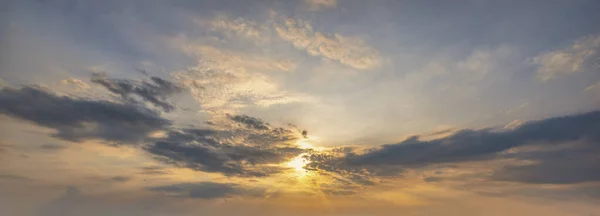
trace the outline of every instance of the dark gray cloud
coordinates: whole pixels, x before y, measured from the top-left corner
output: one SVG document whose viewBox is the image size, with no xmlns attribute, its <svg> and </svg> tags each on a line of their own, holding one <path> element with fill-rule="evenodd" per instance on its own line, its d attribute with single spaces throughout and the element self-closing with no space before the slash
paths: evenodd
<svg viewBox="0 0 600 216">
<path fill-rule="evenodd" d="M 501 169 L 497 170 L 492 174 L 492 178 L 497 180 L 522 182 L 526 183 L 547 184 L 565 184 L 600 181 L 600 147 L 596 141 L 594 146 L 587 146 L 577 149 L 563 149 L 555 151 L 548 151 L 528 153 L 518 153 L 510 156 L 522 160 L 532 160 L 537 162 L 533 164 L 514 166 L 506 166 Z"/>
<path fill-rule="evenodd" d="M 491 178 L 495 180 L 524 182 L 529 183 L 551 183 L 558 184 L 600 181 L 600 157 L 600 111 L 552 118 L 526 123 L 512 130 L 502 130 L 489 128 L 480 130 L 461 130 L 449 136 L 437 139 L 425 141 L 415 136 L 396 144 L 384 145 L 380 147 L 368 149 L 358 154 L 349 148 L 330 151 L 313 153 L 308 156 L 311 162 L 307 165 L 307 169 L 339 173 L 343 174 L 353 181 L 373 182 L 375 177 L 395 176 L 402 173 L 403 169 L 412 169 L 431 165 L 510 158 L 536 162 L 525 165 L 516 165 L 506 166 L 494 172 Z M 541 150 L 520 152 L 507 154 L 507 150 L 523 146 L 535 146 Z M 574 145 L 565 149 L 555 150 L 548 148 L 570 143 Z M 441 178 L 431 178 L 427 181 L 439 181 Z"/>
<path fill-rule="evenodd" d="M 45 127 L 56 129 L 55 137 L 71 141 L 80 141 L 84 139 L 100 139 L 122 143 L 136 143 L 146 138 L 148 134 L 154 131 L 164 129 L 171 125 L 170 121 L 162 118 L 154 111 L 144 107 L 130 104 L 123 104 L 100 100 L 95 101 L 56 95 L 35 87 L 28 86 L 20 88 L 5 88 L 0 91 L 0 114 L 29 121 Z"/>
<path fill-rule="evenodd" d="M 154 191 L 167 193 L 167 194 L 176 196 L 193 198 L 200 199 L 210 199 L 227 198 L 236 196 L 251 197 L 264 197 L 266 193 L 265 189 L 255 188 L 250 189 L 241 186 L 237 184 L 226 183 L 204 182 L 198 183 L 187 183 L 153 187 L 148 188 L 149 190 Z"/>
<path fill-rule="evenodd" d="M 252 117 L 245 115 L 227 115 L 227 117 L 233 121 L 241 124 L 249 128 L 260 130 L 268 130 L 272 127 L 268 123 L 264 122 L 260 119 L 253 117 Z"/>
<path fill-rule="evenodd" d="M 270 145 L 262 146 L 254 145 L 236 144 L 228 142 L 230 137 L 219 137 L 219 131 L 200 129 L 184 129 L 177 131 L 170 131 L 167 137 L 145 147 L 147 151 L 170 163 L 198 170 L 209 172 L 219 172 L 227 175 L 250 176 L 265 176 L 280 171 L 280 169 L 271 167 L 263 166 L 267 164 L 281 163 L 301 153 L 303 151 L 296 147 L 288 145 Z"/>
<path fill-rule="evenodd" d="M 33 179 L 30 179 L 30 178 L 17 175 L 9 174 L 0 174 L 0 180 L 5 180 L 22 181 L 30 181 Z"/>
<path fill-rule="evenodd" d="M 39 147 L 45 150 L 61 150 L 66 148 L 65 146 L 56 144 L 44 144 Z"/>
<path fill-rule="evenodd" d="M 171 82 L 158 77 L 151 77 L 149 81 L 139 81 L 123 79 L 110 79 L 103 73 L 94 73 L 91 81 L 104 87 L 109 90 L 109 91 L 118 95 L 123 99 L 127 101 L 135 101 L 132 96 L 137 96 L 143 100 L 152 104 L 157 107 L 162 109 L 167 112 L 171 111 L 176 107 L 168 102 L 167 98 L 172 95 L 180 92 L 184 89 Z"/>
<path fill-rule="evenodd" d="M 355 155 L 354 151 L 355 149 L 347 147 L 340 148 L 335 148 L 323 151 L 314 151 L 310 152 L 305 156 L 309 162 L 305 167 L 305 169 L 327 175 L 329 173 L 335 173 L 341 177 L 337 179 L 341 185 L 345 186 L 354 184 L 358 184 L 366 186 L 373 185 L 378 182 L 380 177 L 393 176 L 397 176 L 405 170 L 402 167 L 382 164 L 374 165 L 373 164 L 363 165 L 349 164 L 346 159 Z"/>
<path fill-rule="evenodd" d="M 130 177 L 124 176 L 113 176 L 115 177 L 111 177 L 110 179 L 112 182 L 116 182 L 120 183 L 130 181 L 131 179 Z"/>
<path fill-rule="evenodd" d="M 347 158 L 348 163 L 357 165 L 374 164 L 407 165 L 406 166 L 469 161 L 493 158 L 498 153 L 519 146 L 536 144 L 547 145 L 557 144 L 571 141 L 584 140 L 590 145 L 596 145 L 600 139 L 600 112 L 597 111 L 583 114 L 553 118 L 527 123 L 513 130 L 496 130 L 492 129 L 472 130 L 462 130 L 448 137 L 427 141 L 422 141 L 416 136 L 397 144 L 385 145 L 380 148 L 367 150 L 365 154 L 353 155 Z"/>
<path fill-rule="evenodd" d="M 299 137 L 287 129 L 273 127 L 259 119 L 247 116 L 230 116 L 230 122 L 226 123 L 221 130 L 192 128 L 184 129 L 172 129 L 170 121 L 160 117 L 159 113 L 140 104 L 126 103 L 116 103 L 102 100 L 96 101 L 57 95 L 34 87 L 23 87 L 18 89 L 10 88 L 0 90 L 0 113 L 9 116 L 30 121 L 39 125 L 55 129 L 54 137 L 77 142 L 87 139 L 98 139 L 131 144 L 143 142 L 150 142 L 142 148 L 163 161 L 180 166 L 202 171 L 222 173 L 226 175 L 249 176 L 264 176 L 278 172 L 282 169 L 266 165 L 271 164 L 283 163 L 303 152 L 292 142 Z M 166 138 L 149 138 L 148 134 L 160 130 L 168 131 Z M 63 146 L 45 144 L 41 148 L 57 150 Z M 234 123 L 244 123 L 244 127 L 233 127 Z M 128 89 L 128 82 L 118 88 Z M 158 86 L 169 86 L 154 80 Z M 116 81 L 111 84 L 120 85 L 121 81 Z"/>
</svg>

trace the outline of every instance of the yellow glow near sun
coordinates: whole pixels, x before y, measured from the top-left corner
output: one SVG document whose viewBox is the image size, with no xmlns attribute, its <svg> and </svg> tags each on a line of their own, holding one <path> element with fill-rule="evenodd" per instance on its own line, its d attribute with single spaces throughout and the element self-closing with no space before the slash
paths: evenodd
<svg viewBox="0 0 600 216">
<path fill-rule="evenodd" d="M 301 148 L 304 149 L 311 149 L 315 150 L 320 151 L 324 149 L 323 147 L 318 147 L 312 144 L 319 139 L 315 136 L 308 136 L 308 137 L 300 139 L 296 142 L 296 145 Z"/>
<path fill-rule="evenodd" d="M 299 155 L 294 158 L 289 162 L 287 164 L 288 167 L 293 168 L 299 173 L 304 174 L 307 172 L 304 168 L 310 161 L 303 156 L 307 155 L 304 153 Z"/>
</svg>

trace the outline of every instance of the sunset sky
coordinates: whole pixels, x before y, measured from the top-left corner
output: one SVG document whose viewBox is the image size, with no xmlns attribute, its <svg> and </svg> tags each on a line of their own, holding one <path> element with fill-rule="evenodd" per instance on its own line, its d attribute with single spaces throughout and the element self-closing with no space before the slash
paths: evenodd
<svg viewBox="0 0 600 216">
<path fill-rule="evenodd" d="M 588 0 L 175 0 L 0 0 L 0 216 L 237 216 L 378 216 L 415 215 L 477 216 L 532 215 L 559 216 L 600 216 L 600 1 Z"/>
</svg>

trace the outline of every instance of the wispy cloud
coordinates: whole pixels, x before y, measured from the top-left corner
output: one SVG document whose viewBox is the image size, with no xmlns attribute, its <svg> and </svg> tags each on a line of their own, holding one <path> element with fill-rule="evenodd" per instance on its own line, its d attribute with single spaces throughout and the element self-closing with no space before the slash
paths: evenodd
<svg viewBox="0 0 600 216">
<path fill-rule="evenodd" d="M 381 56 L 378 51 L 370 47 L 360 38 L 344 36 L 340 34 L 335 34 L 329 35 L 314 30 L 310 22 L 288 18 L 285 18 L 284 21 L 276 25 L 275 28 L 280 38 L 292 44 L 295 48 L 306 51 L 309 55 L 321 57 L 334 60 L 340 63 L 358 69 L 371 69 L 379 67 L 382 62 Z"/>
<path fill-rule="evenodd" d="M 91 81 L 104 87 L 111 92 L 120 96 L 123 100 L 136 101 L 132 96 L 139 96 L 142 100 L 150 103 L 157 107 L 162 109 L 167 112 L 172 111 L 176 107 L 165 100 L 167 97 L 174 94 L 179 93 L 184 89 L 171 82 L 158 77 L 151 77 L 149 81 L 138 81 L 119 79 L 109 79 L 105 73 L 97 72 L 93 74 Z"/>
<path fill-rule="evenodd" d="M 556 50 L 538 55 L 531 60 L 531 64 L 537 66 L 536 76 L 542 81 L 546 81 L 557 78 L 559 76 L 571 74 L 583 71 L 591 61 L 597 60 L 600 47 L 600 36 L 588 36 L 574 42 L 566 48 Z"/>
<path fill-rule="evenodd" d="M 308 5 L 311 10 L 318 10 L 324 8 L 332 8 L 337 6 L 337 0 L 304 0 L 304 2 Z"/>
<path fill-rule="evenodd" d="M 289 92 L 281 89 L 277 81 L 268 74 L 270 73 L 295 71 L 296 64 L 295 60 L 247 54 L 231 50 L 225 50 L 193 41 L 184 36 L 172 39 L 172 44 L 198 60 L 197 65 L 181 71 L 174 72 L 173 75 L 177 81 L 190 90 L 192 94 L 202 105 L 205 110 L 213 112 L 234 112 L 238 109 L 250 105 L 256 105 L 262 107 L 266 107 L 276 104 L 283 104 L 297 102 L 309 102 L 313 100 L 310 96 L 302 94 Z"/>
</svg>

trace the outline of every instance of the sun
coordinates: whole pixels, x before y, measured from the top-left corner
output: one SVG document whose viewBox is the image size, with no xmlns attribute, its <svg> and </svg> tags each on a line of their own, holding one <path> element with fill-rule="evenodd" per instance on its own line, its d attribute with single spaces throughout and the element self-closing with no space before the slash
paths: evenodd
<svg viewBox="0 0 600 216">
<path fill-rule="evenodd" d="M 296 172 L 301 174 L 305 174 L 307 171 L 304 167 L 310 162 L 308 159 L 304 157 L 307 154 L 305 153 L 304 153 L 297 156 L 287 163 L 287 166 L 291 168 L 294 168 Z"/>
</svg>

